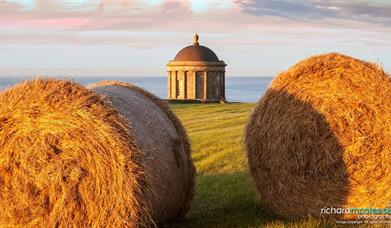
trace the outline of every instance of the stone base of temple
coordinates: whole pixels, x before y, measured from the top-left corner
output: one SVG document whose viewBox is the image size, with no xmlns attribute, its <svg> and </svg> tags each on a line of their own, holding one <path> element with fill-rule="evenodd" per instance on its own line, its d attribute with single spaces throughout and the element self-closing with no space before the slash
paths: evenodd
<svg viewBox="0 0 391 228">
<path fill-rule="evenodd" d="M 201 103 L 231 103 L 229 102 L 228 102 L 224 99 L 190 99 L 165 99 L 168 103 L 173 104 L 184 104 Z"/>
</svg>

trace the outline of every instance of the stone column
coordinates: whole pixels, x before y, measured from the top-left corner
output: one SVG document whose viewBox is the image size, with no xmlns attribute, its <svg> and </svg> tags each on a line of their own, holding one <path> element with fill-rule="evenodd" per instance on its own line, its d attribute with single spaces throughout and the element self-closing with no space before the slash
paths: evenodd
<svg viewBox="0 0 391 228">
<path fill-rule="evenodd" d="M 187 71 L 187 80 L 186 78 L 187 86 L 187 98 L 190 99 L 195 99 L 196 97 L 196 72 L 194 71 Z"/>
<path fill-rule="evenodd" d="M 172 71 L 171 79 L 172 79 L 172 89 L 171 93 L 172 91 L 171 95 L 172 94 L 171 98 L 174 99 L 178 98 L 177 97 L 177 71 Z"/>
<path fill-rule="evenodd" d="M 184 91 L 185 93 L 184 88 L 184 71 L 180 70 L 178 71 L 177 72 L 177 87 L 178 85 L 177 98 L 180 99 L 184 99 L 185 96 Z"/>
<path fill-rule="evenodd" d="M 204 85 L 204 99 L 205 99 L 209 98 L 207 96 L 207 90 L 208 92 L 207 87 L 207 79 L 208 73 L 206 69 L 204 72 L 204 83 L 203 81 Z"/>
<path fill-rule="evenodd" d="M 188 98 L 187 91 L 187 73 L 188 73 L 187 71 L 183 71 L 183 91 L 184 93 L 183 98 L 186 99 Z"/>
<path fill-rule="evenodd" d="M 225 101 L 226 97 L 225 99 L 225 71 L 220 72 L 222 73 L 223 78 L 222 79 L 222 84 L 224 85 L 221 86 L 222 92 L 221 93 Z"/>
<path fill-rule="evenodd" d="M 171 98 L 171 71 L 168 71 L 168 94 L 167 95 L 170 100 Z"/>
</svg>

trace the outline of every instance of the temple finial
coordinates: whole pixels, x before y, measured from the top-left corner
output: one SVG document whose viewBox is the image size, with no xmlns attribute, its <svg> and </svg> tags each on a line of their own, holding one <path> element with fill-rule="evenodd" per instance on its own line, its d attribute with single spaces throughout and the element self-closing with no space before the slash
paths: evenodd
<svg viewBox="0 0 391 228">
<path fill-rule="evenodd" d="M 198 41 L 199 39 L 199 37 L 197 33 L 196 34 L 195 32 L 194 37 L 193 45 L 199 45 Z"/>
</svg>

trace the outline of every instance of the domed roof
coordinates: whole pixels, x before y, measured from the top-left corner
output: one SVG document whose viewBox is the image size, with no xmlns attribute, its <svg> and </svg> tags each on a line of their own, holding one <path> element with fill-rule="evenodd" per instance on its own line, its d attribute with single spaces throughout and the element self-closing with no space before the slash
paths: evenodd
<svg viewBox="0 0 391 228">
<path fill-rule="evenodd" d="M 196 33 L 194 37 L 194 41 L 193 45 L 188 46 L 184 48 L 178 52 L 174 59 L 174 61 L 200 61 L 211 62 L 215 62 L 219 61 L 218 57 L 217 56 L 212 50 L 207 47 L 198 44 L 198 38 L 199 38 L 197 34 Z"/>
</svg>

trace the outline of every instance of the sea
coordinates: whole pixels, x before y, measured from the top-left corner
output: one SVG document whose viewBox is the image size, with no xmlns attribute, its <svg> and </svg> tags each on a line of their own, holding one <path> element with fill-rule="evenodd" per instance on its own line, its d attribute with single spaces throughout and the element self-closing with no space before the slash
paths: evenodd
<svg viewBox="0 0 391 228">
<path fill-rule="evenodd" d="M 226 79 L 226 99 L 231 102 L 257 102 L 264 92 L 273 78 L 271 77 L 240 77 L 228 76 Z M 161 98 L 167 98 L 167 77 L 150 77 L 131 76 L 127 77 L 123 76 L 119 77 L 113 76 L 102 76 L 98 77 L 84 76 L 80 77 L 61 77 L 64 79 L 72 80 L 84 85 L 97 82 L 104 80 L 117 80 L 132 83 L 149 91 Z M 33 79 L 33 77 L 0 77 L 0 90 L 3 90 L 13 85 L 22 81 Z"/>
</svg>

